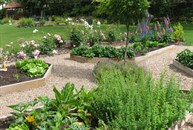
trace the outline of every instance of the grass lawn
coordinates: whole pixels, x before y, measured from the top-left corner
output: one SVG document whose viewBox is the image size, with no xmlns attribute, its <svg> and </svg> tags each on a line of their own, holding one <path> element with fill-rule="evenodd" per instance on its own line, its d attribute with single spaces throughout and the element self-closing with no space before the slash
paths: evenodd
<svg viewBox="0 0 193 130">
<path fill-rule="evenodd" d="M 23 28 L 19 28 L 15 26 L 5 25 L 0 25 L 0 48 L 5 48 L 6 44 L 8 44 L 11 42 L 13 42 L 15 47 L 17 47 L 20 42 L 28 40 L 38 40 L 40 39 L 49 32 L 49 33 L 54 34 L 58 34 L 62 36 L 65 40 L 69 40 L 71 29 L 76 26 L 69 26 L 71 25 L 65 26 L 53 26 L 41 27 Z M 186 43 L 188 45 L 193 45 L 193 24 L 185 24 L 184 27 Z M 112 30 L 118 32 L 124 32 L 126 31 L 125 26 L 121 25 L 120 26 L 114 25 L 101 25 L 101 30 L 106 30 L 104 31 Z M 33 30 L 38 28 L 39 32 L 40 33 L 33 34 Z"/>
<path fill-rule="evenodd" d="M 0 48 L 5 48 L 6 44 L 8 44 L 11 42 L 13 42 L 15 46 L 18 46 L 18 43 L 28 40 L 39 40 L 45 35 L 48 33 L 54 34 L 58 34 L 62 36 L 65 40 L 69 40 L 71 30 L 76 26 L 69 26 L 71 25 L 63 26 L 51 26 L 41 27 L 23 28 L 19 28 L 15 26 L 5 25 L 0 25 Z M 115 25 L 101 25 L 101 29 L 104 30 L 109 31 L 107 30 L 112 30 L 121 32 L 125 32 L 125 27 L 122 25 L 119 26 Z M 35 29 L 39 30 L 39 32 L 35 34 L 33 34 L 33 30 Z"/>
</svg>

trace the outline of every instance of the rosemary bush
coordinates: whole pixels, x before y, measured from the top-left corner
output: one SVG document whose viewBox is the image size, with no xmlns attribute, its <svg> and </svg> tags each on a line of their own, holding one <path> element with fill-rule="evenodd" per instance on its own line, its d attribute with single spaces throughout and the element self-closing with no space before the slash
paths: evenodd
<svg viewBox="0 0 193 130">
<path fill-rule="evenodd" d="M 172 77 L 166 81 L 164 81 L 164 75 L 162 75 L 158 81 L 154 81 L 154 80 L 150 74 L 146 72 L 141 68 L 131 63 L 129 63 L 125 66 L 122 65 L 122 63 L 115 63 L 111 65 L 110 69 L 105 69 L 108 65 L 105 63 L 99 63 L 95 68 L 94 73 L 99 83 L 99 87 L 95 91 L 94 95 L 93 108 L 94 115 L 98 118 L 102 120 L 109 126 L 113 129 L 136 130 L 144 129 L 153 130 L 157 129 L 158 130 L 166 129 L 170 127 L 172 123 L 180 119 L 184 119 L 185 112 L 189 107 L 190 105 L 188 101 L 184 96 L 184 94 L 179 91 L 179 85 L 176 81 L 174 77 Z"/>
</svg>

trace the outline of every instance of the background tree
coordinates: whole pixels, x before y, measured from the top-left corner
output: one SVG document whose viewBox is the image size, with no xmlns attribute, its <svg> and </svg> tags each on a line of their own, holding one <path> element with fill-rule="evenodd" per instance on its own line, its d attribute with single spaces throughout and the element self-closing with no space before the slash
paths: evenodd
<svg viewBox="0 0 193 130">
<path fill-rule="evenodd" d="M 96 0 L 99 4 L 98 8 L 100 13 L 104 13 L 107 14 L 108 18 L 110 19 L 114 22 L 119 22 L 117 23 L 125 24 L 126 26 L 127 35 L 126 36 L 126 43 L 125 58 L 124 62 L 125 62 L 127 55 L 127 50 L 129 42 L 128 35 L 129 37 L 129 28 L 133 23 L 137 22 L 143 18 L 146 14 L 147 10 L 149 6 L 149 4 L 148 0 Z"/>
</svg>

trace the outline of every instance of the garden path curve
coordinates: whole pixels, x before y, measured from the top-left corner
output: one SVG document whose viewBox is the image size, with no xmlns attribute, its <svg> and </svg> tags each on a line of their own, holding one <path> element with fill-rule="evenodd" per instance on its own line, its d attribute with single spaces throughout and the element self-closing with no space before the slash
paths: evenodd
<svg viewBox="0 0 193 130">
<path fill-rule="evenodd" d="M 38 97 L 39 96 L 45 96 L 54 97 L 52 89 L 54 84 L 58 89 L 61 89 L 66 83 L 70 82 L 74 83 L 77 88 L 82 88 L 80 87 L 84 85 L 87 89 L 91 89 L 91 88 L 96 86 L 92 72 L 94 65 L 95 64 L 83 63 L 79 63 L 75 61 L 70 60 L 70 54 L 68 53 L 69 54 L 57 55 L 53 57 L 50 57 L 42 58 L 46 61 L 54 65 L 53 70 L 53 72 L 48 82 L 45 86 L 39 88 L 18 92 L 12 93 L 0 96 L 0 116 L 6 115 L 12 110 L 6 106 L 16 104 L 22 102 L 26 102 Z M 176 69 L 172 64 L 172 60 L 175 59 L 177 53 L 187 48 L 193 51 L 193 47 L 189 46 L 175 46 L 175 48 L 174 49 L 149 58 L 146 60 L 139 63 L 138 64 L 153 73 L 153 75 L 155 78 L 159 76 L 159 74 L 163 72 L 164 70 L 170 74 L 174 73 L 177 77 L 178 76 L 181 81 L 183 89 L 190 89 L 193 84 L 193 78 L 182 72 Z"/>
</svg>

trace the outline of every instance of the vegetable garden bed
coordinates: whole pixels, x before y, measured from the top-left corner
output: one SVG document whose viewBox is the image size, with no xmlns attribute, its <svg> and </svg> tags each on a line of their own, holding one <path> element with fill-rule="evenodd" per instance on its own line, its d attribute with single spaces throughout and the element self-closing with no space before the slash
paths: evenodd
<svg viewBox="0 0 193 130">
<path fill-rule="evenodd" d="M 114 58 L 99 57 L 95 57 L 91 58 L 75 55 L 74 56 L 71 52 L 70 57 L 70 59 L 78 62 L 85 63 L 96 63 L 100 61 L 110 61 L 108 60 L 115 61 L 122 61 L 122 59 Z M 175 45 L 169 45 L 171 46 L 167 46 L 163 48 L 162 48 L 149 52 L 143 56 L 133 57 L 134 58 L 129 58 L 126 60 L 132 60 L 136 62 L 140 62 L 146 60 L 146 59 L 151 57 L 154 56 L 158 55 L 165 52 L 169 51 L 175 48 Z"/>
<path fill-rule="evenodd" d="M 20 71 L 15 66 L 11 66 L 7 67 L 9 69 L 5 72 L 0 72 L 1 78 L 1 82 L 2 82 L 0 86 L 0 95 L 17 91 L 21 91 L 26 89 L 35 88 L 42 86 L 45 84 L 51 73 L 52 67 L 52 65 L 49 65 L 48 69 L 46 71 L 43 76 L 35 77 L 30 77 L 28 76 L 24 73 Z M 4 81 L 3 79 L 4 77 Z M 5 79 L 6 77 L 6 81 Z"/>
</svg>

